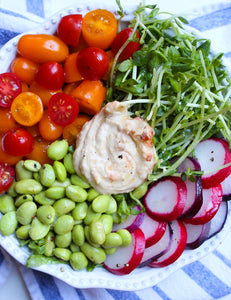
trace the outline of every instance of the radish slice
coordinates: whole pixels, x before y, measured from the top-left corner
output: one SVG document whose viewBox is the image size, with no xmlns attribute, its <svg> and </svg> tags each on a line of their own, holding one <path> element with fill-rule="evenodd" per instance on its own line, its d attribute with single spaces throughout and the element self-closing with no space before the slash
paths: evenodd
<svg viewBox="0 0 231 300">
<path fill-rule="evenodd" d="M 137 228 L 134 232 L 130 233 L 132 234 L 132 241 L 130 245 L 126 247 L 118 247 L 118 248 L 114 254 L 108 255 L 105 261 L 104 262 L 104 267 L 112 273 L 118 275 L 125 275 L 131 273 L 140 263 L 143 256 L 144 251 L 145 247 L 145 238 L 143 233 L 141 229 Z"/>
<path fill-rule="evenodd" d="M 220 184 L 216 186 L 209 189 L 203 189 L 202 193 L 203 199 L 203 203 L 201 208 L 197 214 L 191 218 L 189 219 L 184 219 L 184 222 L 192 224 L 204 224 L 210 221 L 215 215 L 218 210 L 220 205 L 222 201 L 222 189 Z"/>
<path fill-rule="evenodd" d="M 139 266 L 140 267 L 142 267 L 149 264 L 150 263 L 154 260 L 165 254 L 170 246 L 172 239 L 172 232 L 170 229 L 169 223 L 168 225 L 167 223 L 166 229 L 163 236 L 162 237 L 158 242 L 151 246 L 145 248 L 143 257 Z"/>
<path fill-rule="evenodd" d="M 187 198 L 183 212 L 181 217 L 186 218 L 190 218 L 196 214 L 200 209 L 202 205 L 202 191 L 201 176 L 194 176 L 195 180 L 194 182 L 188 179 L 185 182 L 187 190 Z M 192 170 L 201 170 L 201 168 L 197 160 L 191 157 L 187 157 L 183 162 L 178 168 L 177 171 L 181 173 L 186 172 L 189 168 Z"/>
<path fill-rule="evenodd" d="M 170 246 L 166 252 L 161 256 L 150 263 L 149 266 L 155 268 L 164 267 L 169 265 L 176 261 L 181 255 L 185 249 L 186 245 L 187 237 L 187 232 L 183 222 L 182 222 L 178 220 L 175 220 L 170 223 L 170 225 L 172 232 L 172 240 Z"/>
<path fill-rule="evenodd" d="M 151 246 L 160 240 L 161 238 L 164 234 L 166 229 L 167 223 L 168 222 L 160 222 L 155 220 L 146 214 L 145 213 L 143 221 L 139 227 L 143 232 L 144 233 L 146 242 L 145 245 L 146 248 Z"/>
<path fill-rule="evenodd" d="M 223 139 L 219 138 L 211 138 L 201 141 L 195 148 L 195 156 L 198 160 L 201 166 L 201 170 L 207 172 L 202 177 L 202 184 L 203 188 L 209 188 L 215 186 L 223 181 L 231 172 L 231 165 L 225 168 L 219 169 L 221 167 L 231 162 L 231 154 L 228 142 Z"/>
<path fill-rule="evenodd" d="M 231 173 L 229 176 L 225 178 L 225 180 L 221 182 L 221 184 L 223 192 L 223 200 L 228 201 L 226 200 L 231 200 Z"/>
<path fill-rule="evenodd" d="M 186 248 L 190 249 L 194 249 L 199 247 L 204 241 L 208 239 L 208 235 L 210 228 L 210 224 L 209 222 L 204 224 L 198 225 L 184 223 L 187 233 L 187 237 Z"/>
<path fill-rule="evenodd" d="M 151 185 L 144 197 L 144 205 L 146 209 L 147 214 L 156 220 L 161 221 L 168 222 L 180 217 L 184 209 L 187 196 L 186 183 L 179 177 L 169 176 L 163 178 Z"/>
<path fill-rule="evenodd" d="M 210 238 L 214 236 L 216 234 L 221 231 L 225 223 L 228 213 L 228 205 L 226 201 L 222 201 L 220 206 L 217 212 L 210 222 L 209 221 L 210 227 L 210 229 L 208 233 L 208 238 Z"/>
<path fill-rule="evenodd" d="M 141 224 L 143 222 L 144 216 L 145 215 L 141 210 L 140 206 L 137 206 L 132 209 L 135 209 L 140 210 L 140 213 L 137 215 L 129 215 L 126 220 L 127 221 L 122 222 L 118 224 L 115 224 L 114 222 L 113 226 L 112 231 L 115 231 L 114 232 L 120 229 L 126 229 L 131 232 L 135 231 Z"/>
</svg>

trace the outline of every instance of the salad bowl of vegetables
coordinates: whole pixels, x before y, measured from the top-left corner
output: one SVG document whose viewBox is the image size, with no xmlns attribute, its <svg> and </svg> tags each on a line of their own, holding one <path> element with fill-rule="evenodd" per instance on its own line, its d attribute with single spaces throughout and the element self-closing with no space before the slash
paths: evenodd
<svg viewBox="0 0 231 300">
<path fill-rule="evenodd" d="M 167 13 L 163 13 L 154 5 L 129 6 L 125 10 L 120 6 L 101 6 L 95 3 L 92 7 L 81 6 L 69 8 L 53 16 L 33 31 L 16 37 L 8 42 L 0 51 L 1 137 L 0 161 L 2 177 L 0 203 L 0 244 L 8 253 L 22 264 L 54 276 L 77 288 L 100 287 L 123 290 L 137 290 L 152 286 L 182 267 L 206 255 L 215 249 L 225 237 L 231 226 L 229 198 L 231 193 L 230 110 L 231 82 L 222 55 L 213 52 L 210 43 L 187 25 L 185 18 Z M 146 164 L 151 164 L 151 171 L 141 174 Z M 129 182 L 139 178 L 135 185 L 127 186 Z M 105 189 L 109 180 L 111 187 Z M 120 130 L 113 134 L 114 127 Z M 94 174 L 96 168 L 97 176 L 88 176 Z"/>
</svg>

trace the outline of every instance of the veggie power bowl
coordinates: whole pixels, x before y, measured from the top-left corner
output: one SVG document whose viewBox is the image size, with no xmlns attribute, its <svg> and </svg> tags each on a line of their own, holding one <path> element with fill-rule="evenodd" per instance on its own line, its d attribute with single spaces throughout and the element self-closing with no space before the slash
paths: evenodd
<svg viewBox="0 0 231 300">
<path fill-rule="evenodd" d="M 0 51 L 1 63 L 0 108 L 1 150 L 0 244 L 7 252 L 24 265 L 55 276 L 78 288 L 101 287 L 124 290 L 136 290 L 152 286 L 181 267 L 204 256 L 216 248 L 225 236 L 231 225 L 229 207 L 231 167 L 230 136 L 230 80 L 220 54 L 214 54 L 210 49 L 210 42 L 200 37 L 184 24 L 187 20 L 170 14 L 162 14 L 156 6 L 127 7 L 126 14 L 121 7 L 101 6 L 96 4 L 91 7 L 73 7 L 54 16 L 34 31 L 17 37 L 6 44 Z"/>
</svg>

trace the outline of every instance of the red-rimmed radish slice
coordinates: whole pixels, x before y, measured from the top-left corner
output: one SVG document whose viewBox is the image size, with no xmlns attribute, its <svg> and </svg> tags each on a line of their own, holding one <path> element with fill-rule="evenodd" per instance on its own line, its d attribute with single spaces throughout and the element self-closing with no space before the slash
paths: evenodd
<svg viewBox="0 0 231 300">
<path fill-rule="evenodd" d="M 205 240 L 207 240 L 210 227 L 210 223 L 208 221 L 208 223 L 197 225 L 186 223 L 184 223 L 187 233 L 187 237 L 186 248 L 191 249 L 195 249 L 199 247 Z"/>
<path fill-rule="evenodd" d="M 221 182 L 222 189 L 223 193 L 223 200 L 228 201 L 226 200 L 231 200 L 231 173 L 229 176 L 224 179 L 225 180 Z"/>
<path fill-rule="evenodd" d="M 106 260 L 104 262 L 104 267 L 109 271 L 114 274 L 119 275 L 125 275 L 131 273 L 140 263 L 143 256 L 144 251 L 145 247 L 145 238 L 143 233 L 141 229 L 137 228 L 135 231 L 131 233 L 132 235 L 132 241 L 130 245 L 126 247 L 118 247 L 118 248 L 115 253 L 112 254 L 107 256 Z"/>
<path fill-rule="evenodd" d="M 208 222 L 214 217 L 217 212 L 222 201 L 222 188 L 220 184 L 217 185 L 217 186 L 202 190 L 203 202 L 202 206 L 198 213 L 196 215 L 189 219 L 184 219 L 184 222 L 192 224 L 204 224 Z"/>
<path fill-rule="evenodd" d="M 172 230 L 170 229 L 170 225 L 167 223 L 166 229 L 163 236 L 162 237 L 158 242 L 151 246 L 145 248 L 143 256 L 140 264 L 139 267 L 142 267 L 149 264 L 150 263 L 154 260 L 165 254 L 170 246 L 172 241 Z"/>
<path fill-rule="evenodd" d="M 202 191 L 201 176 L 194 176 L 195 181 L 191 181 L 188 177 L 185 181 L 186 186 L 187 190 L 187 198 L 183 212 L 181 217 L 186 218 L 190 218 L 196 214 L 200 209 L 202 205 Z M 186 172 L 188 169 L 200 171 L 201 169 L 200 165 L 197 160 L 191 157 L 187 157 L 183 162 L 178 168 L 177 171 L 181 173 Z"/>
<path fill-rule="evenodd" d="M 210 224 L 210 229 L 208 233 L 208 238 L 210 238 L 212 237 L 223 229 L 225 223 L 228 215 L 228 204 L 226 201 L 222 201 L 218 210 L 214 217 L 211 220 L 208 224 Z"/>
<path fill-rule="evenodd" d="M 205 173 L 202 177 L 202 187 L 207 189 L 220 183 L 231 173 L 231 166 L 223 168 L 222 167 L 227 164 L 231 162 L 231 154 L 228 142 L 226 140 L 219 138 L 211 138 L 201 141 L 195 148 L 195 157 L 199 162 L 202 171 L 205 171 Z"/>
<path fill-rule="evenodd" d="M 186 245 L 187 237 L 187 232 L 183 222 L 182 222 L 178 220 L 175 220 L 170 223 L 170 225 L 172 232 L 172 240 L 170 246 L 166 252 L 161 256 L 150 263 L 149 266 L 155 268 L 164 267 L 169 265 L 176 261 L 181 255 L 185 249 Z"/>
<path fill-rule="evenodd" d="M 164 234 L 166 229 L 167 223 L 168 222 L 165 222 L 157 221 L 152 218 L 146 214 L 145 213 L 143 221 L 139 227 L 143 232 L 144 233 L 146 242 L 145 245 L 146 248 L 151 246 L 159 241 Z"/>
<path fill-rule="evenodd" d="M 136 215 L 129 215 L 125 221 L 121 223 L 117 224 L 114 223 L 113 226 L 112 231 L 114 231 L 114 232 L 120 229 L 126 229 L 131 232 L 135 231 L 140 226 L 143 221 L 144 217 L 144 214 L 141 210 L 140 206 L 137 206 L 132 209 L 136 210 L 135 209 L 140 211 L 140 213 Z"/>
<path fill-rule="evenodd" d="M 161 179 L 150 186 L 144 198 L 144 204 L 147 214 L 156 220 L 168 222 L 173 220 L 179 217 L 183 212 L 187 196 L 186 183 L 179 177 L 169 176 Z"/>
</svg>

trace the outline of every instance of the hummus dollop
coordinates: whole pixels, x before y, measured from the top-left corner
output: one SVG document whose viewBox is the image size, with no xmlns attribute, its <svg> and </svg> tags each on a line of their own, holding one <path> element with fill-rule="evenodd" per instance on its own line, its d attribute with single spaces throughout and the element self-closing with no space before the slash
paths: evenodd
<svg viewBox="0 0 231 300">
<path fill-rule="evenodd" d="M 146 180 L 149 174 L 151 174 L 157 159 L 154 154 L 153 143 L 153 130 L 146 121 L 139 117 L 131 118 L 128 113 L 128 106 L 118 101 L 114 101 L 105 105 L 100 112 L 84 125 L 79 135 L 77 136 L 76 147 L 74 154 L 74 166 L 77 174 L 89 182 L 99 193 L 106 194 L 111 194 L 126 193 L 132 191 Z"/>
</svg>

